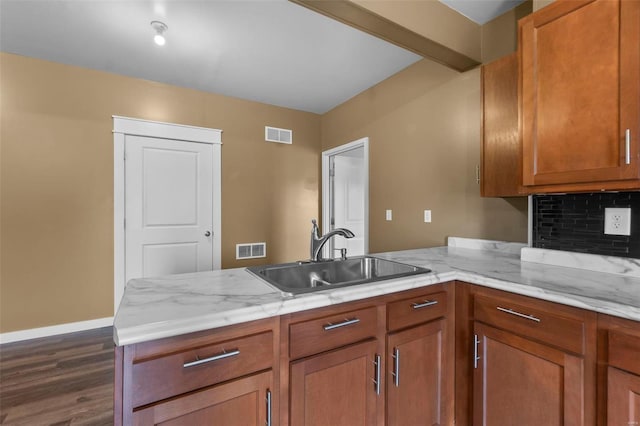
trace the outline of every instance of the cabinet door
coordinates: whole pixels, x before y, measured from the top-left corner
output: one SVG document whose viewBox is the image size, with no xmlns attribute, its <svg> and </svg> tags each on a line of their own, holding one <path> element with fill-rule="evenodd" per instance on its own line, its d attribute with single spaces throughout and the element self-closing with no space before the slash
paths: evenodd
<svg viewBox="0 0 640 426">
<path fill-rule="evenodd" d="M 518 121 L 518 55 L 514 53 L 503 58 L 482 66 L 481 71 L 482 93 L 482 135 L 481 158 L 481 195 L 485 197 L 506 197 L 524 195 L 521 189 L 522 175 L 522 146 L 520 140 Z"/>
<path fill-rule="evenodd" d="M 271 402 L 272 372 L 268 371 L 263 373 L 243 378 L 221 385 L 156 404 L 133 413 L 133 423 L 138 426 L 149 425 L 177 426 L 182 425 L 186 426 L 212 424 L 228 425 L 257 426 L 271 425 Z"/>
<path fill-rule="evenodd" d="M 373 340 L 292 362 L 290 369 L 290 426 L 328 426 L 374 425 L 376 418 L 376 405 L 378 396 L 379 370 L 376 366 L 376 361 L 379 366 L 379 359 L 376 355 L 377 342 Z"/>
<path fill-rule="evenodd" d="M 640 2 L 619 0 L 581 0 L 577 1 L 559 1 L 520 21 L 521 81 L 522 96 L 523 178 L 524 185 L 551 185 L 638 179 L 638 141 L 640 128 L 640 54 L 637 47 L 640 42 Z"/>
<path fill-rule="evenodd" d="M 447 376 L 448 369 L 445 364 L 450 362 L 445 353 L 446 343 L 445 320 L 439 320 L 389 335 L 387 355 L 387 401 L 388 425 L 443 425 L 450 424 L 451 420 L 447 418 L 448 411 L 445 404 L 452 399 L 453 375 Z"/>
<path fill-rule="evenodd" d="M 608 384 L 607 407 L 607 424 L 613 426 L 617 425 L 628 426 L 626 425 L 635 426 L 640 425 L 640 376 L 609 367 L 607 380 Z"/>
<path fill-rule="evenodd" d="M 501 426 L 519 425 L 523 426 L 584 425 L 584 394 L 583 359 L 564 352 L 476 322 L 474 326 L 477 340 L 475 367 L 473 378 L 473 400 L 474 425 Z"/>
</svg>

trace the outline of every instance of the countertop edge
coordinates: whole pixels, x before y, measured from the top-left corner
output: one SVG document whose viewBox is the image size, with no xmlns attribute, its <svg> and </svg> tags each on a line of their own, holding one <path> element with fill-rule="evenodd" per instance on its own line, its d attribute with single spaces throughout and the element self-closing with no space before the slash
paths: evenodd
<svg viewBox="0 0 640 426">
<path fill-rule="evenodd" d="M 252 306 L 179 320 L 157 322 L 131 327 L 119 331 L 114 323 L 114 341 L 117 346 L 123 346 L 233 325 L 313 309 L 359 300 L 447 282 L 460 281 L 553 302 L 636 321 L 640 321 L 640 308 L 583 296 L 579 296 L 489 277 L 480 274 L 456 270 L 378 282 L 340 289 L 334 289 L 305 296 L 284 298 L 278 301 L 261 304 L 259 308 Z M 590 300 L 597 301 L 591 305 Z"/>
</svg>

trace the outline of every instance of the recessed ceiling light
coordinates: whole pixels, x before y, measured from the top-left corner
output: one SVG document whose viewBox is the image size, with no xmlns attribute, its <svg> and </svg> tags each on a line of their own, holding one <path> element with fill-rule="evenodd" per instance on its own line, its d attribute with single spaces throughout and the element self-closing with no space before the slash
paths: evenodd
<svg viewBox="0 0 640 426">
<path fill-rule="evenodd" d="M 157 45 L 161 46 L 165 45 L 166 41 L 164 36 L 164 32 L 168 30 L 168 26 L 162 22 L 158 21 L 152 21 L 151 24 L 152 28 L 156 31 L 156 35 L 154 37 L 154 41 Z"/>
</svg>

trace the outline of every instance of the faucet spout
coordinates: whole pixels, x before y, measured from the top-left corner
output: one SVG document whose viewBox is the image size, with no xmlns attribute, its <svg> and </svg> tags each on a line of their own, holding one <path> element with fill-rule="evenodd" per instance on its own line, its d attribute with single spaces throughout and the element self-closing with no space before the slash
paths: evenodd
<svg viewBox="0 0 640 426">
<path fill-rule="evenodd" d="M 352 238 L 356 235 L 351 231 L 345 228 L 339 228 L 335 229 L 320 237 L 318 228 L 317 223 L 315 219 L 311 221 L 313 225 L 311 233 L 310 256 L 310 260 L 313 262 L 317 262 L 321 261 L 321 252 L 323 247 L 327 242 L 331 238 L 337 235 L 347 238 Z"/>
</svg>

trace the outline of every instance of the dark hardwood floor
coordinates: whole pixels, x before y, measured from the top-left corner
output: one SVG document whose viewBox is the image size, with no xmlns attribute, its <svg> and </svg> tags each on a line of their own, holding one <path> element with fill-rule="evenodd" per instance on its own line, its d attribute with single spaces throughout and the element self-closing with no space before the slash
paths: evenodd
<svg viewBox="0 0 640 426">
<path fill-rule="evenodd" d="M 0 425 L 57 425 L 113 425 L 113 383 L 114 371 L 112 326 L 88 331 L 0 345 Z"/>
</svg>

